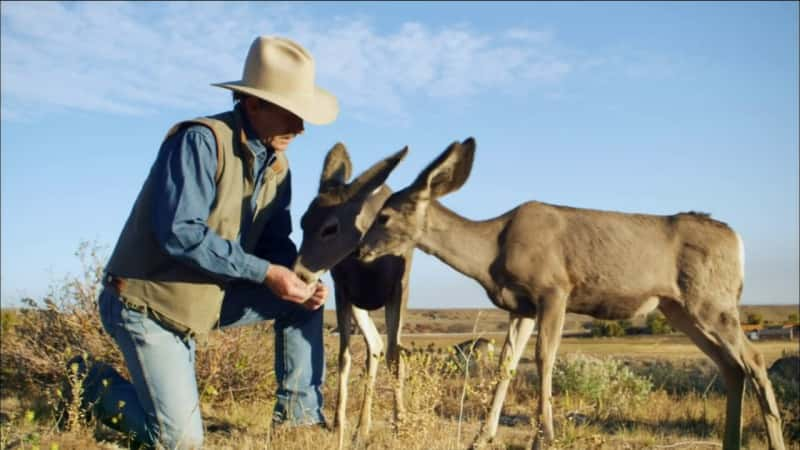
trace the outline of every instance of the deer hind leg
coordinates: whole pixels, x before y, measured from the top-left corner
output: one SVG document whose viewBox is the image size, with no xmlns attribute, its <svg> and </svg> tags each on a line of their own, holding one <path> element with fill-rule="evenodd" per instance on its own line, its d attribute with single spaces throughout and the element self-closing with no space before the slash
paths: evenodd
<svg viewBox="0 0 800 450">
<path fill-rule="evenodd" d="M 540 391 L 537 415 L 538 422 L 532 448 L 539 449 L 548 446 L 554 439 L 552 396 L 552 372 L 562 332 L 566 311 L 566 294 L 559 290 L 555 289 L 541 297 L 537 303 L 537 308 L 539 323 L 539 330 L 536 348 L 536 359 L 540 381 Z"/>
<path fill-rule="evenodd" d="M 367 363 L 368 379 L 364 390 L 364 394 L 358 429 L 358 437 L 361 441 L 368 436 L 371 426 L 371 408 L 374 389 L 379 363 L 379 359 L 383 351 L 383 341 L 374 323 L 369 316 L 367 311 L 359 308 L 352 307 L 353 316 L 358 326 L 364 336 L 367 349 Z"/>
<path fill-rule="evenodd" d="M 762 356 L 758 350 L 742 335 L 742 341 L 744 344 L 742 350 L 742 359 L 745 365 L 745 370 L 750 379 L 760 405 L 768 436 L 769 446 L 770 450 L 783 450 L 785 449 L 782 433 L 782 426 L 779 412 L 772 385 L 767 375 L 766 365 Z"/>
<path fill-rule="evenodd" d="M 340 450 L 345 448 L 344 444 L 347 426 L 346 417 L 346 410 L 348 394 L 348 383 L 351 364 L 351 355 L 349 350 L 351 305 L 343 301 L 337 288 L 335 292 L 337 306 L 336 311 L 340 345 L 339 344 L 338 373 L 339 377 L 338 392 L 335 419 L 335 426 L 338 431 L 338 447 Z"/>
<path fill-rule="evenodd" d="M 496 386 L 490 412 L 479 434 L 471 447 L 475 449 L 485 446 L 495 437 L 503 405 L 511 379 L 517 367 L 526 345 L 534 329 L 535 319 L 516 315 L 511 312 L 508 331 L 500 357 L 499 373 L 501 378 Z"/>
<path fill-rule="evenodd" d="M 703 310 L 702 314 L 689 312 L 686 307 L 673 300 L 663 299 L 659 306 L 674 328 L 682 331 L 707 355 L 717 364 L 727 389 L 727 401 L 723 449 L 732 450 L 741 448 L 741 418 L 742 404 L 745 386 L 746 364 L 742 356 L 745 338 L 740 328 L 735 307 L 730 310 L 714 307 L 713 301 L 692 301 L 695 310 Z"/>
</svg>

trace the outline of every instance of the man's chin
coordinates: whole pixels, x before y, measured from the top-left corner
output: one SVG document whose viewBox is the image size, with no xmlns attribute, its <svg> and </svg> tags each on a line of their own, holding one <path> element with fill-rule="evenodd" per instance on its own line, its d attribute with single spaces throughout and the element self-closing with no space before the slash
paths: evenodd
<svg viewBox="0 0 800 450">
<path fill-rule="evenodd" d="M 285 151 L 289 146 L 293 140 L 293 138 L 276 137 L 271 140 L 271 144 L 273 148 L 277 151 Z"/>
</svg>

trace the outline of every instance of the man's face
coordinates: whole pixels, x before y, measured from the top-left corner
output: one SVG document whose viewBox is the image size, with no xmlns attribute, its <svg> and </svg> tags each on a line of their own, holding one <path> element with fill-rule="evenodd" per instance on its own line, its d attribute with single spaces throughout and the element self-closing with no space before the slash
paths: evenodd
<svg viewBox="0 0 800 450">
<path fill-rule="evenodd" d="M 252 97 L 248 97 L 242 100 L 245 113 L 251 125 L 262 142 L 270 145 L 277 151 L 285 151 L 293 139 L 304 130 L 303 120 L 291 112 L 274 104 Z"/>
</svg>

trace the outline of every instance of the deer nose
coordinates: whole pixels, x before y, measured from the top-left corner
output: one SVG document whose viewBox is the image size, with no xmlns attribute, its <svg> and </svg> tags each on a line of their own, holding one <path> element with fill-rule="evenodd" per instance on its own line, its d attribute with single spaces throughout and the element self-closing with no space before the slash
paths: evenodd
<svg viewBox="0 0 800 450">
<path fill-rule="evenodd" d="M 374 260 L 375 258 L 375 252 L 362 247 L 358 249 L 358 258 L 364 261 L 369 262 Z"/>
<path fill-rule="evenodd" d="M 302 262 L 299 256 L 292 269 L 295 273 L 304 283 L 308 284 L 317 283 L 317 276 L 305 267 Z"/>
</svg>

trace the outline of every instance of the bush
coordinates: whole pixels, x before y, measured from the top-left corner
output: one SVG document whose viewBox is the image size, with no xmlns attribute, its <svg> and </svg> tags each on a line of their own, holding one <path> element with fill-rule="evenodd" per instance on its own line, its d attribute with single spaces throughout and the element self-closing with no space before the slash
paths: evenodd
<svg viewBox="0 0 800 450">
<path fill-rule="evenodd" d="M 773 363 L 767 372 L 772 383 L 784 423 L 785 431 L 793 442 L 800 440 L 800 355 L 795 354 L 793 355 L 785 355 L 781 358 Z"/>
<path fill-rule="evenodd" d="M 103 329 L 96 302 L 100 291 L 104 260 L 96 244 L 82 243 L 76 253 L 84 269 L 79 276 L 68 276 L 51 286 L 49 295 L 40 303 L 32 299 L 23 300 L 27 305 L 12 315 L 3 310 L 3 346 L 0 355 L 0 382 L 5 389 L 23 392 L 36 388 L 55 392 L 56 387 L 66 374 L 66 361 L 72 356 L 85 353 L 114 367 L 127 378 L 127 371 L 121 354 L 116 345 Z M 265 324 L 212 332 L 207 343 L 198 343 L 196 369 L 199 388 L 205 400 L 220 393 L 235 393 L 237 398 L 273 398 L 275 386 L 273 340 L 270 322 Z"/>
<path fill-rule="evenodd" d="M 652 382 L 647 378 L 636 375 L 620 361 L 613 359 L 607 359 L 603 360 L 580 355 L 557 360 L 553 373 L 553 388 L 556 393 L 580 396 L 591 402 L 597 415 L 601 417 L 615 416 L 623 414 L 631 407 L 642 404 L 652 391 Z"/>
<path fill-rule="evenodd" d="M 725 388 L 716 365 L 708 359 L 701 360 L 673 361 L 668 360 L 642 361 L 632 361 L 628 368 L 639 376 L 648 378 L 652 383 L 654 390 L 663 390 L 671 395 L 685 396 L 690 394 L 705 395 L 710 393 L 719 394 L 725 394 Z"/>
<path fill-rule="evenodd" d="M 657 311 L 652 313 L 647 316 L 646 321 L 647 328 L 650 333 L 654 335 L 667 334 L 671 333 L 674 331 L 664 315 Z"/>
<path fill-rule="evenodd" d="M 594 320 L 591 325 L 591 330 L 592 336 L 599 337 L 617 337 L 625 335 L 625 329 L 624 324 L 620 321 L 612 321 Z"/>
<path fill-rule="evenodd" d="M 2 364 L 3 368 L 16 368 L 16 370 L 4 370 L 0 381 L 3 385 L 15 390 L 25 390 L 37 385 L 51 386 L 66 374 L 65 363 L 72 356 L 83 353 L 88 353 L 107 361 L 121 369 L 121 358 L 110 338 L 103 332 L 96 305 L 103 265 L 98 246 L 82 242 L 76 253 L 83 266 L 83 272 L 77 276 L 68 276 L 50 286 L 48 296 L 40 303 L 32 299 L 24 299 L 25 306 L 19 310 L 14 321 L 13 330 L 7 336 L 4 329 Z"/>
<path fill-rule="evenodd" d="M 760 325 L 764 323 L 763 315 L 759 313 L 755 312 L 751 312 L 746 315 L 746 318 L 745 323 L 747 324 L 756 325 Z"/>
</svg>

